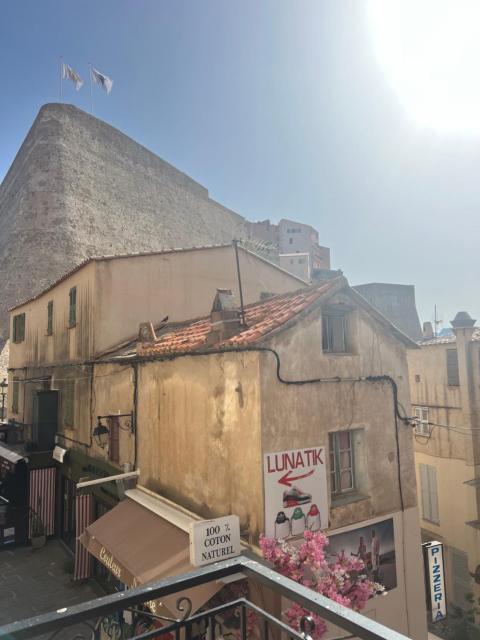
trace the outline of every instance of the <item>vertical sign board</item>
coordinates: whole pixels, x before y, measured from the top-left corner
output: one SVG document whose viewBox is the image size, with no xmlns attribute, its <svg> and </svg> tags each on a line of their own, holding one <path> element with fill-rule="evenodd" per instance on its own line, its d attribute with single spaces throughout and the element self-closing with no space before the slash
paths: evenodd
<svg viewBox="0 0 480 640">
<path fill-rule="evenodd" d="M 241 553 L 239 516 L 235 515 L 231 515 L 211 520 L 207 520 L 195 522 L 190 525 L 190 562 L 195 566 L 200 566 L 237 556 Z"/>
<path fill-rule="evenodd" d="M 446 618 L 447 613 L 446 604 L 446 594 L 444 578 L 443 545 L 442 543 L 435 541 L 423 545 L 424 553 L 426 556 L 426 566 L 428 574 L 431 608 L 432 622 L 438 622 Z"/>
<path fill-rule="evenodd" d="M 328 503 L 325 447 L 318 446 L 302 449 L 264 454 L 265 528 L 265 535 L 270 538 L 285 539 L 303 535 L 305 530 L 318 531 L 328 527 Z"/>
</svg>

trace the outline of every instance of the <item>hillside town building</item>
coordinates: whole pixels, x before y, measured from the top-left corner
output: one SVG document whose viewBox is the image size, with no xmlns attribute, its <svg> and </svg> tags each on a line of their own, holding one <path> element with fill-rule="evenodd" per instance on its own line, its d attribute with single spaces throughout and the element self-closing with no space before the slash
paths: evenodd
<svg viewBox="0 0 480 640">
<path fill-rule="evenodd" d="M 451 323 L 453 335 L 435 337 L 431 324 L 427 322 L 425 336 L 419 343 L 421 348 L 408 352 L 410 389 L 415 419 L 415 458 L 423 542 L 438 540 L 444 543 L 447 594 L 450 604 L 466 610 L 470 608 L 466 595 L 480 596 L 480 371 L 480 331 L 467 312 L 459 312 Z"/>
<path fill-rule="evenodd" d="M 21 424 L 33 423 L 30 448 L 40 432 L 51 440 L 37 445 L 56 452 L 49 466 L 56 472 L 55 499 L 40 502 L 55 531 L 75 552 L 77 579 L 94 574 L 107 582 L 135 559 L 123 556 L 128 540 L 119 548 L 112 532 L 141 505 L 178 528 L 182 511 L 191 519 L 238 515 L 244 543 L 255 546 L 261 534 L 295 539 L 307 528 L 328 532 L 333 553 L 363 554 L 372 577 L 386 584 L 389 596 L 370 601 L 366 614 L 418 640 L 426 636 L 422 569 L 411 430 L 404 422 L 410 412 L 406 353 L 417 345 L 379 313 L 340 276 L 309 285 L 246 250 L 238 248 L 245 309 L 240 309 L 233 248 L 226 247 L 92 260 L 60 279 L 58 283 L 11 311 L 11 332 L 9 417 Z M 137 489 L 103 479 L 139 470 Z M 140 565 L 130 575 L 130 580 L 147 580 Z M 144 540 L 132 539 L 138 558 Z M 166 574 L 152 566 L 149 579 Z"/>
</svg>

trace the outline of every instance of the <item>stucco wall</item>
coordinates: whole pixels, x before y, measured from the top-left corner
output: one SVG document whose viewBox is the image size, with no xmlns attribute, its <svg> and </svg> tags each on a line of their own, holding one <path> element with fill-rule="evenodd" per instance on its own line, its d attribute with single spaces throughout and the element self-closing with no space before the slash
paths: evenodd
<svg viewBox="0 0 480 640">
<path fill-rule="evenodd" d="M 180 358 L 171 362 L 152 362 L 139 366 L 138 435 L 138 465 L 141 471 L 140 483 L 207 518 L 232 513 L 239 514 L 242 529 L 254 537 L 259 535 L 263 508 L 263 492 L 260 435 L 260 408 L 257 353 L 244 353 Z"/>
<path fill-rule="evenodd" d="M 220 243 L 244 236 L 244 218 L 208 198 L 208 191 L 190 178 L 114 128 L 71 105 L 61 104 L 48 104 L 42 107 L 0 188 L 0 274 L 0 337 L 8 333 L 6 308 L 38 292 L 88 256 Z"/>
<path fill-rule="evenodd" d="M 137 334 L 140 322 L 151 321 L 155 324 L 168 315 L 170 322 L 192 319 L 209 314 L 217 288 L 232 289 L 239 305 L 238 280 L 233 246 L 222 247 L 101 261 L 97 263 L 97 294 L 96 337 L 95 342 L 97 351 L 108 348 L 124 339 Z M 239 257 L 244 304 L 259 301 L 262 292 L 283 293 L 301 288 L 305 283 L 285 271 L 239 248 Z"/>
<path fill-rule="evenodd" d="M 26 313 L 25 332 L 25 341 L 17 343 L 11 340 L 9 367 L 14 368 L 37 365 L 42 366 L 55 363 L 59 364 L 88 358 L 93 354 L 94 344 L 93 328 L 94 324 L 94 314 L 95 264 L 88 264 L 39 298 L 21 306 L 10 313 L 10 322 L 13 327 L 13 316 Z M 69 292 L 72 287 L 77 287 L 77 324 L 69 328 Z M 49 301 L 53 301 L 53 335 L 47 335 L 47 306 Z"/>
</svg>

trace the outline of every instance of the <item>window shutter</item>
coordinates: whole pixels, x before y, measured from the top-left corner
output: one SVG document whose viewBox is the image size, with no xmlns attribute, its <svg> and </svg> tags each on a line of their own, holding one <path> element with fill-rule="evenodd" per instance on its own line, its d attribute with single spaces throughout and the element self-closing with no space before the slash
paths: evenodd
<svg viewBox="0 0 480 640">
<path fill-rule="evenodd" d="M 69 297 L 69 326 L 71 327 L 75 325 L 77 320 L 76 301 L 77 295 L 77 291 L 76 287 L 70 288 Z"/>
<path fill-rule="evenodd" d="M 74 427 L 74 420 L 75 402 L 74 404 L 75 396 L 75 380 L 66 380 L 63 387 L 64 395 L 63 399 L 64 405 L 64 425 L 68 427 Z"/>
<path fill-rule="evenodd" d="M 119 463 L 119 441 L 120 437 L 119 418 L 115 416 L 111 416 L 107 420 L 109 431 L 109 457 L 111 461 L 115 463 Z"/>
<path fill-rule="evenodd" d="M 52 335 L 53 331 L 53 301 L 49 301 L 47 307 L 47 335 Z"/>
<path fill-rule="evenodd" d="M 447 365 L 447 381 L 449 386 L 459 386 L 459 381 L 458 358 L 458 354 L 456 349 L 446 349 Z"/>
<path fill-rule="evenodd" d="M 430 520 L 435 523 L 439 523 L 438 493 L 437 488 L 437 479 L 436 468 L 432 465 L 427 465 L 427 467 L 429 478 L 430 511 L 431 516 Z"/>
<path fill-rule="evenodd" d="M 450 595 L 456 605 L 465 609 L 469 607 L 465 597 L 467 593 L 471 592 L 471 579 L 468 564 L 468 555 L 462 551 L 452 547 L 449 548 L 451 559 L 452 578 L 453 586 L 452 592 Z"/>
<path fill-rule="evenodd" d="M 421 491 L 422 501 L 422 517 L 427 520 L 430 520 L 430 511 L 429 506 L 430 506 L 428 486 L 428 472 L 427 465 L 423 464 L 419 464 L 420 476 Z"/>
</svg>

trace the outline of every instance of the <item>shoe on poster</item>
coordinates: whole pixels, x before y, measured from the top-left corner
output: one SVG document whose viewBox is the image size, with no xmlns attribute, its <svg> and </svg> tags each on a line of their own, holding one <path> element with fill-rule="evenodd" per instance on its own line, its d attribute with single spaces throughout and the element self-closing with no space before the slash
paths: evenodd
<svg viewBox="0 0 480 640">
<path fill-rule="evenodd" d="M 303 492 L 295 486 L 292 486 L 288 491 L 284 491 L 283 496 L 283 504 L 284 508 L 293 507 L 311 502 L 312 498 L 311 494 L 305 493 Z"/>
<path fill-rule="evenodd" d="M 316 531 L 320 530 L 321 526 L 321 522 L 320 513 L 316 504 L 312 504 L 306 518 L 306 528 L 311 531 Z"/>
<path fill-rule="evenodd" d="M 283 511 L 279 511 L 277 515 L 275 522 L 275 539 L 284 539 L 290 536 L 290 520 Z"/>
<path fill-rule="evenodd" d="M 305 530 L 305 515 L 300 507 L 296 507 L 293 513 L 291 521 L 291 532 L 292 536 L 295 536 L 303 534 Z"/>
</svg>

